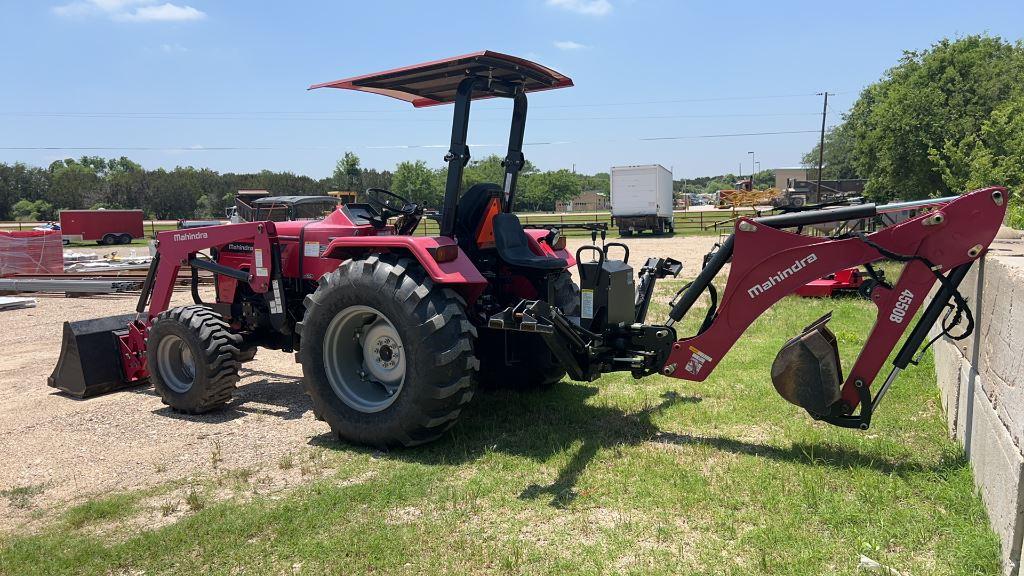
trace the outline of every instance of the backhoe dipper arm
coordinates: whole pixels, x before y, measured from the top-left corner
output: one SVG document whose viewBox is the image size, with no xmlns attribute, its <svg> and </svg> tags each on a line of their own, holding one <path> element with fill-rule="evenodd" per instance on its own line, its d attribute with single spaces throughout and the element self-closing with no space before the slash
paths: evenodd
<svg viewBox="0 0 1024 576">
<path fill-rule="evenodd" d="M 270 286 L 272 262 L 272 251 L 271 237 L 277 234 L 272 222 L 254 222 L 180 230 L 165 231 L 157 234 L 157 252 L 142 290 L 137 311 L 141 314 L 146 311 L 146 320 L 150 321 L 169 307 L 170 300 L 180 267 L 188 262 L 195 266 L 235 277 L 241 281 L 248 282 L 255 293 L 266 293 Z M 232 242 L 249 242 L 253 243 L 252 262 L 248 272 L 193 258 L 200 250 L 223 246 Z"/>
<path fill-rule="evenodd" d="M 870 294 L 879 314 L 865 344 L 842 387 L 841 413 L 850 414 L 863 399 L 871 400 L 867 390 L 940 275 L 944 275 L 943 285 L 895 360 L 895 368 L 874 403 L 878 401 L 899 370 L 904 369 L 973 262 L 983 254 L 995 236 L 1006 212 L 1007 194 L 1003 187 L 990 187 L 949 199 L 933 211 L 869 235 L 857 235 L 840 239 L 822 239 L 790 233 L 779 228 L 868 217 L 897 208 L 915 207 L 918 203 L 883 206 L 870 205 L 739 220 L 732 235 L 672 308 L 670 325 L 682 318 L 726 262 L 732 262 L 719 311 L 709 326 L 696 336 L 676 341 L 661 372 L 668 376 L 702 382 L 748 327 L 759 316 L 779 300 L 809 282 L 845 268 L 891 258 L 907 261 L 897 283 L 891 289 L 879 284 Z"/>
</svg>

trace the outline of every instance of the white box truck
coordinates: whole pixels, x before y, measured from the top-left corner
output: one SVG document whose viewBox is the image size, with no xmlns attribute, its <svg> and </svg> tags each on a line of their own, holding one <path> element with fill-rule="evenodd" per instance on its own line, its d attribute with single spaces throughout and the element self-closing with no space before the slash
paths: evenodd
<svg viewBox="0 0 1024 576">
<path fill-rule="evenodd" d="M 661 165 L 644 165 L 612 167 L 610 172 L 611 210 L 613 226 L 618 228 L 620 235 L 627 236 L 647 230 L 651 230 L 656 234 L 662 234 L 666 231 L 674 232 L 673 213 L 673 182 L 672 173 Z"/>
</svg>

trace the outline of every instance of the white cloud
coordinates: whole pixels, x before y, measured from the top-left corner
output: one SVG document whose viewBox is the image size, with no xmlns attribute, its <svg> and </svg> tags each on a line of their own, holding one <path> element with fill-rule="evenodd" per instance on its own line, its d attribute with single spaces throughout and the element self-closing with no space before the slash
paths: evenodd
<svg viewBox="0 0 1024 576">
<path fill-rule="evenodd" d="M 160 46 L 161 50 L 165 53 L 171 54 L 172 53 L 183 53 L 188 52 L 188 48 L 185 47 L 179 44 L 169 44 L 165 43 Z"/>
<path fill-rule="evenodd" d="M 169 2 L 162 4 L 156 4 L 157 0 L 76 0 L 69 3 L 52 7 L 51 11 L 58 16 L 68 18 L 74 18 L 92 16 L 103 16 L 115 21 L 132 22 L 150 22 L 189 21 L 200 20 L 206 17 L 205 13 L 191 6 L 174 4 Z"/>
<path fill-rule="evenodd" d="M 552 44 L 557 48 L 566 51 L 571 51 L 580 50 L 588 48 L 588 46 L 574 41 L 568 40 L 564 40 L 562 41 L 556 41 Z"/>
<path fill-rule="evenodd" d="M 188 21 L 201 20 L 207 17 L 205 13 L 191 6 L 181 6 L 169 3 L 158 5 L 137 7 L 132 11 L 116 13 L 113 18 L 117 20 L 139 22 L 164 21 Z"/>
<path fill-rule="evenodd" d="M 612 4 L 607 0 L 547 0 L 547 5 L 582 14 L 597 16 L 602 16 L 612 12 Z"/>
</svg>

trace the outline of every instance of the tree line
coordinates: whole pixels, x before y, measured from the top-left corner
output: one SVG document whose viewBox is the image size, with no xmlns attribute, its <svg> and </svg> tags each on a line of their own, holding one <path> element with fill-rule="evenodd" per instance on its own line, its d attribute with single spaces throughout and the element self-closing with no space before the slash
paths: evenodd
<svg viewBox="0 0 1024 576">
<path fill-rule="evenodd" d="M 337 163 L 331 177 L 317 179 L 288 172 L 222 173 L 206 168 L 188 166 L 165 169 L 148 170 L 126 157 L 106 159 L 95 155 L 56 161 L 44 168 L 18 163 L 0 163 L 0 220 L 55 220 L 60 209 L 142 209 L 149 218 L 164 219 L 222 217 L 239 189 L 263 189 L 274 195 L 325 195 L 329 190 L 361 191 L 373 187 L 389 189 L 430 209 L 440 208 L 447 170 L 430 168 L 422 161 L 399 163 L 394 171 L 381 171 L 361 166 L 359 157 L 348 151 Z M 568 170 L 541 171 L 528 161 L 520 175 L 517 209 L 534 211 L 552 211 L 556 202 L 575 198 L 582 190 L 597 190 L 608 193 L 608 174 L 588 175 L 576 174 Z M 465 168 L 464 187 L 483 182 L 502 183 L 504 171 L 500 157 L 493 155 L 472 162 Z"/>
<path fill-rule="evenodd" d="M 1019 198 L 1024 182 L 1024 44 L 985 35 L 972 35 L 953 40 L 943 39 L 924 51 L 906 51 L 900 61 L 876 82 L 866 87 L 840 123 L 826 134 L 823 172 L 826 178 L 867 178 L 866 196 L 882 201 L 898 198 L 906 200 L 946 196 L 989 185 L 1007 185 L 1017 196 L 1011 205 L 1010 222 L 1019 227 L 1024 226 L 1024 209 Z M 803 159 L 807 167 L 818 165 L 817 145 Z"/>
</svg>

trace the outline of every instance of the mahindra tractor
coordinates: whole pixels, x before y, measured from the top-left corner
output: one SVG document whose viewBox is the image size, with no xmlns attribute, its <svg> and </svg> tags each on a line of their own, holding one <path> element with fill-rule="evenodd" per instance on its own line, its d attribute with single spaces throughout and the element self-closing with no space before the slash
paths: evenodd
<svg viewBox="0 0 1024 576">
<path fill-rule="evenodd" d="M 652 374 L 703 382 L 752 322 L 776 302 L 811 281 L 853 266 L 893 259 L 905 265 L 892 285 L 880 277 L 868 293 L 878 317 L 856 362 L 844 375 L 826 315 L 785 344 L 771 367 L 771 379 L 781 395 L 821 421 L 864 430 L 898 374 L 911 363 L 936 321 L 946 335 L 965 319 L 959 338 L 973 330 L 973 317 L 957 286 L 994 237 L 1006 210 L 1007 192 L 995 186 L 954 197 L 884 206 L 868 204 L 736 220 L 733 234 L 705 258 L 704 267 L 676 293 L 667 317 L 651 323 L 647 319 L 656 281 L 681 274 L 681 263 L 668 257 L 650 257 L 634 270 L 625 244 L 586 245 L 570 255 L 559 229 L 525 229 L 514 212 L 518 177 L 525 161 L 522 151 L 529 93 L 573 86 L 566 75 L 521 58 L 487 51 L 311 86 L 378 93 L 422 107 L 454 104 L 445 191 L 437 236 L 415 235 L 425 216 L 423 206 L 386 189 L 368 189 L 363 203 L 347 203 L 301 216 L 161 232 L 135 313 L 65 324 L 61 356 L 48 384 L 80 398 L 148 382 L 172 409 L 195 415 L 229 404 L 242 367 L 261 347 L 295 353 L 314 414 L 346 441 L 377 446 L 409 446 L 436 439 L 453 425 L 480 381 L 516 387 L 544 387 L 564 378 L 592 382 L 608 372 L 627 371 L 638 379 Z M 472 101 L 487 98 L 511 99 L 511 125 L 502 181 L 462 187 L 463 172 L 471 157 L 466 136 Z M 875 217 L 879 212 L 930 204 L 931 211 L 877 232 L 821 238 L 799 234 L 803 226 Z M 178 272 L 185 265 L 192 272 L 192 305 L 169 307 Z M 694 334 L 680 335 L 676 329 L 705 292 L 710 302 Z M 907 329 L 909 333 L 877 392 L 871 385 Z M 198 271 L 213 273 L 216 296 L 206 302 L 198 286 Z M 728 275 L 720 298 L 714 280 Z M 578 286 L 569 271 L 578 266 Z"/>
</svg>

